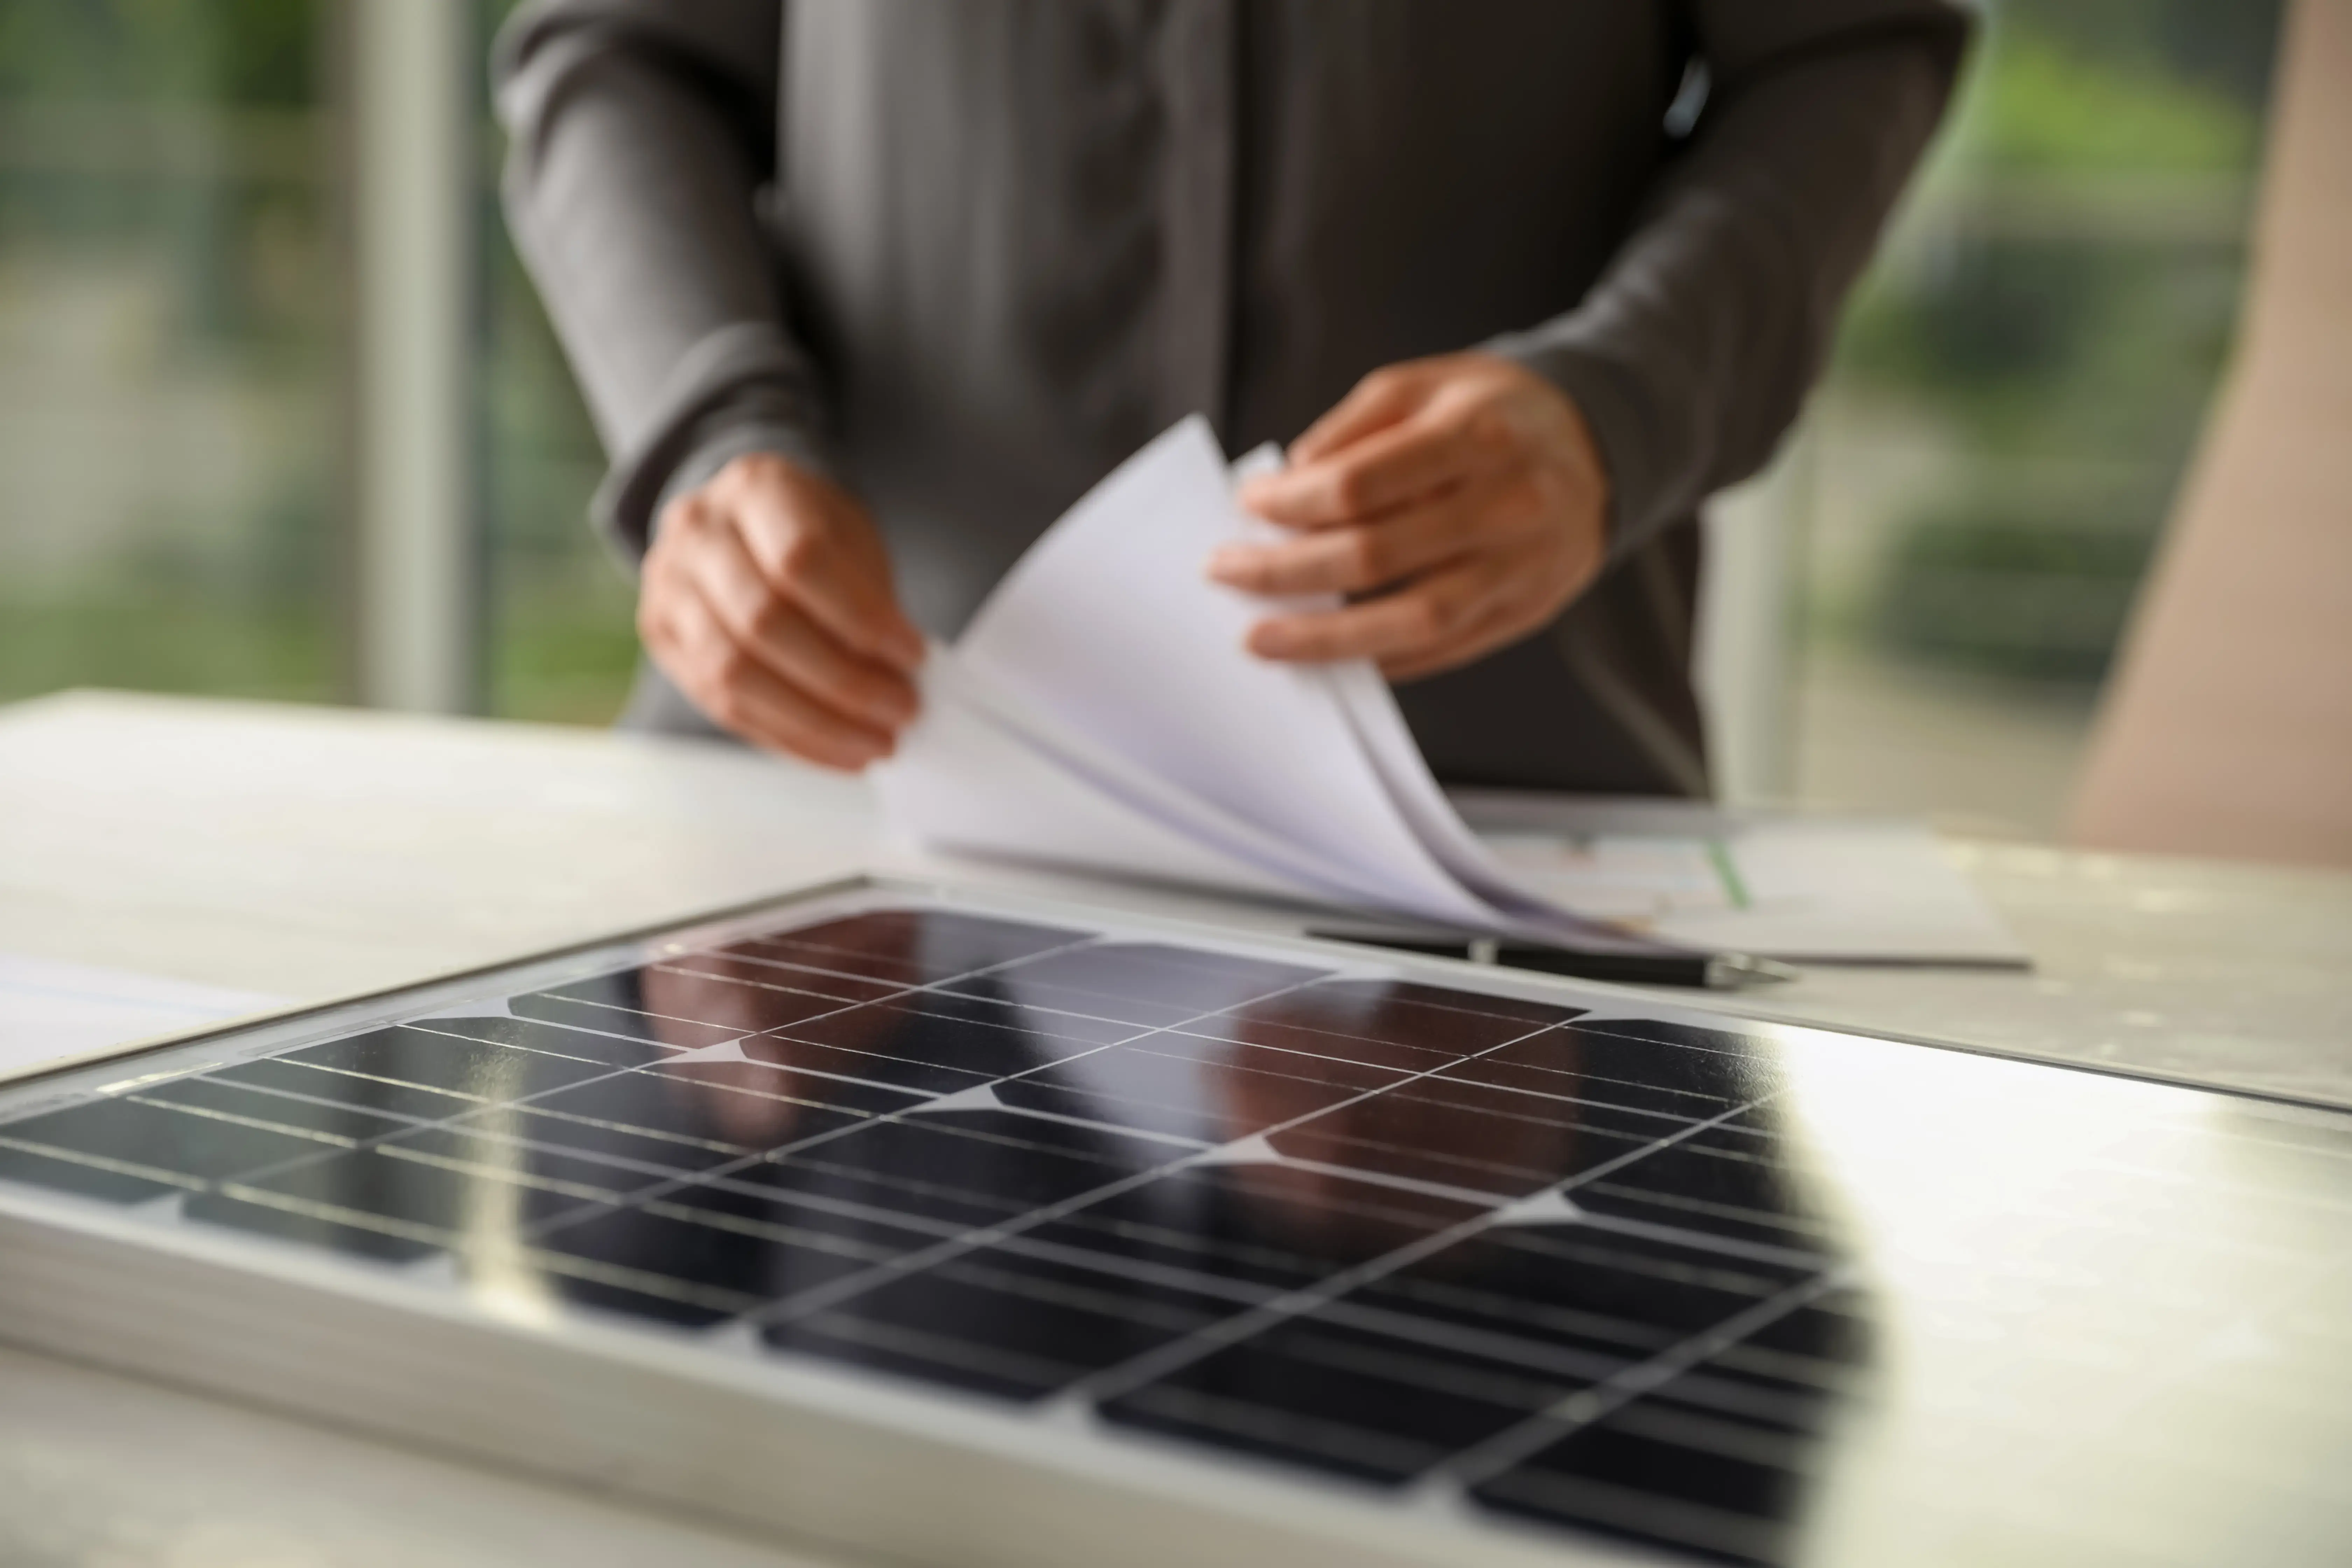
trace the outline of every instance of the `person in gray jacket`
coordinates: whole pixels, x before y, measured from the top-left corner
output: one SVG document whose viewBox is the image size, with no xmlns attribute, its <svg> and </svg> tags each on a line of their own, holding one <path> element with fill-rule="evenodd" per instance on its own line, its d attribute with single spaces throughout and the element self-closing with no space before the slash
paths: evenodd
<svg viewBox="0 0 2352 1568">
<path fill-rule="evenodd" d="M 843 769 L 881 759 L 916 711 L 921 633 L 952 637 L 1020 552 L 1092 482 L 1181 416 L 1205 411 L 1230 450 L 1286 442 L 1289 467 L 1245 489 L 1244 502 L 1288 531 L 1277 543 L 1225 550 L 1203 571 L 1252 593 L 1345 595 L 1339 609 L 1267 615 L 1250 643 L 1265 658 L 1377 660 L 1437 776 L 1454 784 L 1701 796 L 1709 787 L 1690 667 L 1702 500 L 1765 464 L 1820 367 L 1843 300 L 1948 100 L 1969 20 L 1952 0 L 540 0 L 511 18 L 497 51 L 509 215 L 613 460 L 594 506 L 600 527 L 642 566 L 638 626 L 649 657 L 625 722 L 736 736 Z"/>
</svg>

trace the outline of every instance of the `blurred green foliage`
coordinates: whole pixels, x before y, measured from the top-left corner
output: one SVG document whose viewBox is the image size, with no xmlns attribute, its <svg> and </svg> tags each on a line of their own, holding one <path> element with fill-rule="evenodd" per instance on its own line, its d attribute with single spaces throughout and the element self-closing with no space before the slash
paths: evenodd
<svg viewBox="0 0 2352 1568">
<path fill-rule="evenodd" d="M 1861 289 L 1832 372 L 1847 393 L 1932 422 L 1960 447 L 1958 485 L 1893 520 L 1880 581 L 1868 603 L 1830 607 L 1830 620 L 1909 658 L 2060 684 L 2095 683 L 2102 675 L 2230 349 L 2243 279 L 2244 242 L 2279 8 L 2273 0 L 2010 0 L 1995 9 L 1950 131 L 1923 182 L 1906 232 Z"/>
<path fill-rule="evenodd" d="M 16 342 L 0 374 L 8 399 L 38 403 L 61 380 L 91 413 L 69 451 L 10 446 L 12 504 L 0 580 L 0 700 L 80 683 L 316 700 L 339 688 L 335 606 L 338 301 L 324 130 L 327 6 L 322 0 L 0 0 L 0 310 Z M 205 480 L 152 470 L 163 451 L 186 452 L 192 441 L 230 448 Z M 121 515 L 78 516 L 47 504 L 92 494 L 122 497 Z M 121 464 L 138 482 L 82 486 L 71 468 L 96 459 Z"/>
<path fill-rule="evenodd" d="M 0 100 L 54 100 L 309 109 L 314 102 L 323 9 L 313 0 L 0 0 Z"/>
</svg>

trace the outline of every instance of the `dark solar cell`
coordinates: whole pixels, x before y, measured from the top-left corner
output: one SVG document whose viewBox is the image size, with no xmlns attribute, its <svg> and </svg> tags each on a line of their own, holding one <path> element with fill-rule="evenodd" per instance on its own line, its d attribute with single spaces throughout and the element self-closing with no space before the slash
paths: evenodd
<svg viewBox="0 0 2352 1568">
<path fill-rule="evenodd" d="M 1107 1401 L 1103 1413 L 1113 1421 L 1241 1446 L 1288 1460 L 1377 1480 L 1403 1481 L 1454 1451 L 1486 1440 L 1589 1383 L 1428 1342 L 1392 1338 L 1328 1316 L 1285 1320 L 1247 1340 L 1214 1352 L 1161 1380 Z"/>
<path fill-rule="evenodd" d="M 480 1101 L 441 1089 L 333 1069 L 287 1058 L 268 1058 L 219 1068 L 204 1075 L 208 1080 L 252 1086 L 310 1099 L 327 1100 L 387 1116 L 423 1121 L 436 1121 L 475 1110 Z"/>
<path fill-rule="evenodd" d="M 883 910 L 795 928 L 721 949 L 812 968 L 900 984 L 925 984 L 1012 963 L 1085 940 L 1087 933 L 997 919 L 931 910 Z"/>
<path fill-rule="evenodd" d="M 1804 1270 L 1648 1237 L 1628 1237 L 1576 1224 L 1491 1228 L 1387 1274 L 1349 1300 L 1444 1321 L 1471 1331 L 1624 1353 L 1658 1349 L 1713 1328 L 1807 1277 Z"/>
<path fill-rule="evenodd" d="M 1806 1211 L 1790 1173 L 1767 1157 L 1739 1154 L 1720 1149 L 1678 1145 L 1649 1152 L 1576 1190 L 1576 1203 L 1591 1212 L 1639 1222 L 1665 1225 L 1757 1244 L 1818 1250 L 1828 1234 L 1824 1221 Z"/>
<path fill-rule="evenodd" d="M 1014 1220 L 1037 1206 L 1033 1184 L 1009 1184 L 1002 1190 L 979 1189 L 958 1178 L 962 1173 L 921 1161 L 894 1165 L 889 1152 L 858 1141 L 870 1135 L 863 1133 L 794 1151 L 777 1159 L 729 1169 L 720 1176 L 670 1194 L 674 1202 L 691 1203 L 706 1193 L 722 1193 L 733 1188 L 781 1193 L 866 1208 L 917 1225 L 945 1226 L 950 1234 Z M 920 1154 L 933 1148 L 932 1134 L 916 1127 L 903 1133 L 876 1130 L 871 1135 L 895 1146 L 901 1154 Z"/>
<path fill-rule="evenodd" d="M 496 1021 L 435 1019 L 415 1025 L 378 1030 L 290 1052 L 277 1059 L 324 1071 L 428 1089 L 478 1103 L 502 1102 L 608 1073 L 613 1066 L 594 1057 L 556 1053 L 548 1047 L 571 1047 L 568 1032 L 545 1031 L 561 1038 L 523 1046 L 499 1043 L 484 1034 Z"/>
<path fill-rule="evenodd" d="M 669 1084 L 699 1086 L 761 1098 L 862 1120 L 906 1110 L 925 1102 L 929 1096 L 809 1070 L 797 1058 L 806 1048 L 788 1042 L 748 1041 L 744 1059 L 674 1058 L 648 1070 Z"/>
<path fill-rule="evenodd" d="M 987 988 L 1024 1006 L 1058 1009 L 1148 1026 L 1168 1026 L 1315 980 L 1322 971 L 1152 944 L 1105 943 L 1050 953 L 977 978 L 950 983 L 947 989 L 970 992 Z"/>
<path fill-rule="evenodd" d="M 432 1129 L 239 1183 L 240 1194 L 268 1194 L 367 1226 L 369 1216 L 392 1223 L 393 1228 L 446 1238 L 466 1232 L 499 1234 L 650 1187 L 663 1179 L 660 1173 L 585 1159 L 465 1131 Z"/>
<path fill-rule="evenodd" d="M 330 1134 L 287 1130 L 263 1122 L 131 1097 L 118 1096 L 9 1123 L 3 1133 L 16 1150 L 61 1157 L 66 1163 L 81 1163 L 175 1185 L 172 1178 L 215 1179 L 330 1152 L 343 1145 Z M 26 1164 L 28 1176 L 55 1168 Z"/>
<path fill-rule="evenodd" d="M 1191 1054 L 1176 1056 L 1151 1049 L 1122 1047 L 1088 1057 L 1082 1072 L 1043 1070 L 997 1085 L 995 1095 L 1000 1103 L 1118 1126 L 1138 1126 L 1213 1145 L 1343 1103 L 1365 1090 L 1316 1075 L 1223 1062 Z"/>
<path fill-rule="evenodd" d="M 1163 1281 L 1144 1280 L 992 1247 L 967 1251 L 859 1293 L 842 1305 L 774 1323 L 765 1332 L 778 1348 L 865 1347 L 836 1353 L 915 1371 L 930 1378 L 1021 1399 L 1045 1394 L 1086 1374 L 1166 1344 L 1231 1312 L 1231 1302 Z"/>
<path fill-rule="evenodd" d="M 415 1125 L 412 1121 L 343 1103 L 304 1098 L 232 1081 L 214 1081 L 207 1078 L 183 1078 L 141 1088 L 134 1098 L 256 1122 L 294 1132 L 317 1134 L 352 1144 L 398 1132 Z"/>
<path fill-rule="evenodd" d="M 1737 1058 L 1753 1059 L 1769 1053 L 1772 1042 L 1761 1037 L 1696 1026 L 1652 1018 L 1588 1018 L 1580 1026 L 1593 1032 L 1679 1046 L 1686 1048 L 1708 1051 Z"/>
<path fill-rule="evenodd" d="M 382 1215 L 327 1209 L 258 1189 L 237 1187 L 236 1194 L 212 1193 L 191 1197 L 183 1211 L 189 1220 L 382 1263 L 406 1264 L 439 1253 L 448 1238 L 406 1226 Z"/>
<path fill-rule="evenodd" d="M 882 1224 L 854 1222 L 821 1209 L 774 1200 L 749 1200 L 722 1212 L 702 1204 L 682 1205 L 656 1199 L 624 1209 L 601 1211 L 549 1229 L 537 1238 L 540 1249 L 601 1267 L 603 1273 L 559 1277 L 550 1282 L 559 1290 L 571 1291 L 564 1278 L 615 1279 L 669 1300 L 741 1310 L 845 1278 L 935 1238 L 921 1232 Z"/>
<path fill-rule="evenodd" d="M 489 1123 L 512 1135 L 590 1154 L 633 1160 L 682 1171 L 700 1170 L 860 1123 L 867 1117 L 667 1076 L 624 1073 L 559 1089 L 516 1105 L 484 1111 L 457 1125 Z"/>
<path fill-rule="evenodd" d="M 1641 1402 L 1570 1433 L 1535 1456 L 1473 1489 L 1478 1500 L 1507 1511 L 1588 1529 L 1727 1563 L 1776 1565 L 1793 1561 L 1796 1520 L 1804 1500 L 1802 1446 L 1789 1439 Z"/>
<path fill-rule="evenodd" d="M 508 1005 L 516 1016 L 576 1029 L 625 1037 L 668 1049 L 692 1049 L 725 1042 L 746 1031 L 724 1022 L 708 1022 L 661 1010 L 677 1005 L 697 1005 L 724 1012 L 708 999 L 712 986 L 701 977 L 675 975 L 637 968 L 508 999 Z"/>
<path fill-rule="evenodd" d="M 433 1017 L 415 1021 L 413 1027 L 451 1037 L 509 1046 L 544 1055 L 601 1064 L 614 1068 L 644 1065 L 667 1059 L 672 1049 L 651 1042 L 596 1031 L 604 1026 L 591 1017 L 589 1026 L 572 1027 L 539 1020 L 516 1017 Z"/>
<path fill-rule="evenodd" d="M 1001 997 L 925 992 L 835 1013 L 778 1032 L 786 1037 L 853 1049 L 871 1049 L 997 1076 L 1025 1070 L 1040 1063 L 1132 1037 L 1142 1031 L 1118 1022 L 1019 1005 Z"/>
<path fill-rule="evenodd" d="M 172 1179 L 172 1173 L 148 1167 L 131 1167 L 100 1157 L 18 1142 L 13 1128 L 0 1131 L 0 1179 L 119 1204 L 139 1203 L 184 1192 L 195 1184 L 186 1178 Z"/>
<path fill-rule="evenodd" d="M 1270 1147 L 1290 1158 L 1505 1198 L 1523 1196 L 1594 1165 L 1637 1151 L 1664 1131 L 1626 1131 L 1542 1114 L 1496 1116 L 1440 1090 L 1424 1096 L 1407 1086 L 1344 1104 L 1268 1136 Z"/>
<path fill-rule="evenodd" d="M 767 1004 L 780 1008 L 801 1008 L 806 999 L 810 1012 L 826 1010 L 812 1004 L 830 1003 L 833 1006 L 882 999 L 907 989 L 903 985 L 826 971 L 727 949 L 678 954 L 649 966 L 648 973 L 706 976 L 774 992 L 782 999 Z M 706 1017 L 704 1012 L 678 1009 L 685 1016 Z"/>
<path fill-rule="evenodd" d="M 1341 995 L 1369 997 L 1396 1005 L 1429 1007 L 1516 1022 L 1529 1026 L 1556 1024 L 1584 1016 L 1588 1009 L 1468 992 L 1416 983 L 1393 980 L 1331 980 L 1319 989 Z"/>
<path fill-rule="evenodd" d="M 1522 1019 L 1432 1005 L 1423 1001 L 1391 996 L 1385 985 L 1320 984 L 1239 1006 L 1185 1026 L 1183 1032 L 1412 1072 L 1435 1070 L 1465 1057 L 1489 1050 L 1541 1031 L 1545 1026 Z"/>
</svg>

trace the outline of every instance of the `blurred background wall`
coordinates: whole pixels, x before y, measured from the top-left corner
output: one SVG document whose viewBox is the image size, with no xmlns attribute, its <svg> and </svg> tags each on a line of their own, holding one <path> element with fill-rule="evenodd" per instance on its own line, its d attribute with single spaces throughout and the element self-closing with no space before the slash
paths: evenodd
<svg viewBox="0 0 2352 1568">
<path fill-rule="evenodd" d="M 498 143 L 482 86 L 487 39 L 512 0 L 0 0 L 0 700 L 76 685 L 474 708 L 502 716 L 601 724 L 616 710 L 634 651 L 628 587 L 582 521 L 602 459 L 495 206 Z M 2277 0 L 1997 0 L 1952 126 L 1858 299 L 1827 381 L 1774 470 L 1718 506 L 1706 665 L 1726 781 L 1733 796 L 1927 813 L 1955 827 L 2045 837 L 2062 823 L 2098 690 L 2231 344 L 2280 16 Z M 383 189 L 404 182 L 413 200 L 441 188 L 457 259 L 433 298 L 383 298 Z M 421 565 L 383 547 L 407 501 L 385 489 L 384 456 L 418 438 L 444 456 L 452 515 L 421 523 L 445 553 Z M 461 355 L 447 441 L 402 426 L 399 376 L 376 363 L 422 337 Z M 371 101 L 448 119 L 446 161 L 425 143 L 371 142 Z M 386 618 L 446 647 L 448 680 L 403 677 Z"/>
</svg>

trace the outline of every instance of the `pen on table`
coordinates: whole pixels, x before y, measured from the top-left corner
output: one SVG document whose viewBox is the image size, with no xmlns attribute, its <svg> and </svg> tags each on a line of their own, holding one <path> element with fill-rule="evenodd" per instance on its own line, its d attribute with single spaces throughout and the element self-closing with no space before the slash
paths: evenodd
<svg viewBox="0 0 2352 1568">
<path fill-rule="evenodd" d="M 1319 928 L 1307 931 L 1308 936 L 1425 955 L 1464 959 L 1475 963 L 1608 982 L 1711 989 L 1732 989 L 1793 979 L 1798 972 L 1787 964 L 1746 954 L 1717 952 L 1614 953 L 1575 951 L 1536 943 L 1465 934 L 1408 933 Z"/>
</svg>

